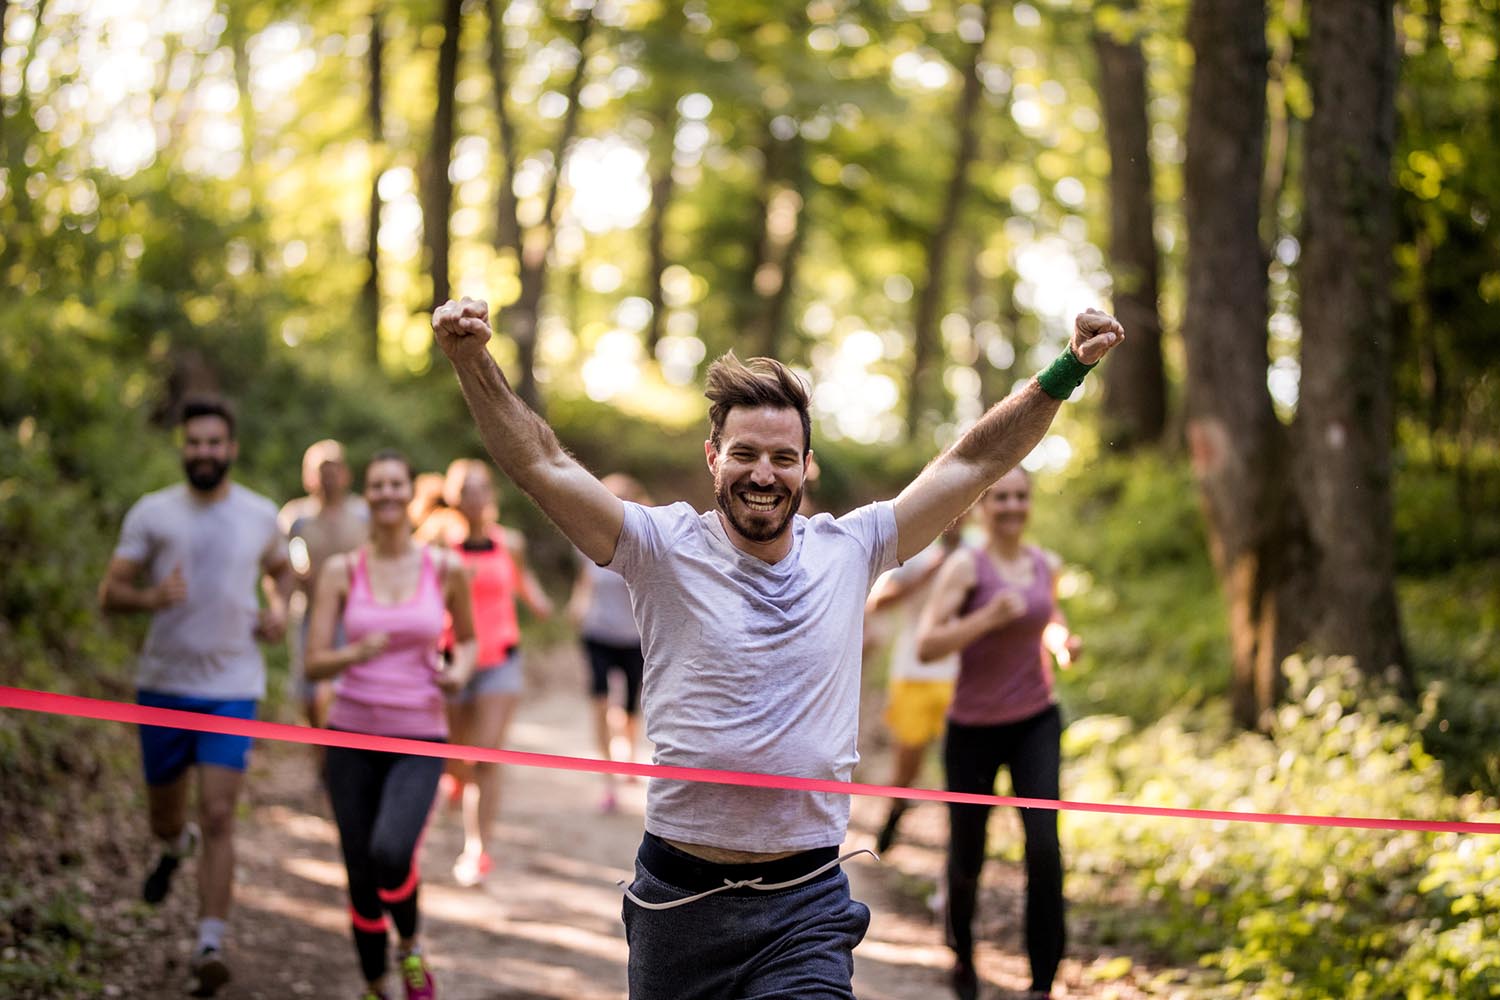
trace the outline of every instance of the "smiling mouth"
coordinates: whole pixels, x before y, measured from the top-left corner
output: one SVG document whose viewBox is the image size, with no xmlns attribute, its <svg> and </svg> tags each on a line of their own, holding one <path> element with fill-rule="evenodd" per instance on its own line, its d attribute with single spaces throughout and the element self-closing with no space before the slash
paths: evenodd
<svg viewBox="0 0 1500 1000">
<path fill-rule="evenodd" d="M 768 513 L 775 510 L 784 497 L 780 494 L 766 494 L 741 492 L 738 497 L 751 510 L 760 513 Z"/>
</svg>

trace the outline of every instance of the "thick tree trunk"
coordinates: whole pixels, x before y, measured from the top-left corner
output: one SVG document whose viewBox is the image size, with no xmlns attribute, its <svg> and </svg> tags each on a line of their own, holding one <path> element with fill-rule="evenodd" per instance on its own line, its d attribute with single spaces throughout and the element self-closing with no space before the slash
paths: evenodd
<svg viewBox="0 0 1500 1000">
<path fill-rule="evenodd" d="M 997 0 L 985 0 L 981 9 L 982 31 L 977 41 L 969 44 L 967 62 L 961 67 L 962 89 L 955 115 L 957 141 L 938 222 L 931 232 L 926 249 L 926 277 L 917 297 L 913 319 L 913 356 L 907 391 L 906 433 L 909 439 L 917 434 L 928 406 L 930 383 L 935 380 L 932 370 L 937 349 L 937 335 L 949 255 L 958 224 L 958 216 L 968 192 L 968 173 L 978 151 L 978 113 L 983 97 L 983 86 L 979 72 L 984 47 L 990 36 Z"/>
<path fill-rule="evenodd" d="M 1161 347 L 1161 323 L 1158 308 L 1158 253 L 1154 233 L 1153 177 L 1149 151 L 1146 63 L 1139 39 L 1119 40 L 1103 31 L 1094 32 L 1094 45 L 1099 66 L 1099 90 L 1110 157 L 1110 265 L 1113 281 L 1113 307 L 1129 336 L 1104 368 L 1103 396 L 1104 437 L 1111 450 L 1124 451 L 1160 441 L 1166 425 L 1166 388 Z"/>
<path fill-rule="evenodd" d="M 451 292 L 450 257 L 451 246 L 450 223 L 453 187 L 449 175 L 455 132 L 456 87 L 462 25 L 462 0 L 444 0 L 442 18 L 443 35 L 438 50 L 435 112 L 425 171 L 423 218 L 428 267 L 431 278 L 433 308 L 448 300 Z"/>
<path fill-rule="evenodd" d="M 383 98 L 384 66 L 384 40 L 381 2 L 372 5 L 368 63 L 368 111 L 370 131 L 370 186 L 367 221 L 366 276 L 361 293 L 361 315 L 365 325 L 367 354 L 372 364 L 378 365 L 380 360 L 380 303 L 379 232 L 382 210 L 379 182 L 385 166 Z"/>
<path fill-rule="evenodd" d="M 1366 672 L 1380 672 L 1406 661 L 1395 594 L 1392 492 L 1394 327 L 1390 285 L 1394 230 L 1394 194 L 1390 179 L 1395 130 L 1394 95 L 1397 68 L 1392 6 L 1377 0 L 1318 0 L 1310 9 L 1308 67 L 1314 107 L 1307 131 L 1304 230 L 1301 264 L 1302 364 L 1297 423 L 1303 465 L 1301 478 L 1320 559 L 1321 614 L 1314 637 L 1320 650 L 1353 655 Z"/>
<path fill-rule="evenodd" d="M 1267 388 L 1267 271 L 1257 229 L 1264 151 L 1266 65 L 1265 18 L 1262 0 L 1194 0 L 1188 34 L 1195 51 L 1185 164 L 1187 295 L 1184 322 L 1188 375 L 1186 398 L 1188 437 L 1216 569 L 1229 605 L 1233 671 L 1232 696 L 1235 719 L 1246 727 L 1259 726 L 1281 693 L 1280 660 L 1300 642 L 1305 624 L 1298 615 L 1308 596 L 1300 592 L 1307 546 L 1300 540 L 1299 513 L 1288 488 L 1286 435 L 1275 417 Z"/>
</svg>

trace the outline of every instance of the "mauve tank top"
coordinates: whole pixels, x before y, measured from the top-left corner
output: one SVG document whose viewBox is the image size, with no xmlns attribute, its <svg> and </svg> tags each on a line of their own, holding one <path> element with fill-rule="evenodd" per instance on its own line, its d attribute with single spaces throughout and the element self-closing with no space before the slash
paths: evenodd
<svg viewBox="0 0 1500 1000">
<path fill-rule="evenodd" d="M 1055 606 L 1051 571 L 1041 550 L 1027 545 L 1026 550 L 1034 564 L 1033 581 L 1021 591 L 1026 601 L 1022 615 L 1001 627 L 985 633 L 961 651 L 959 673 L 948 717 L 961 725 L 996 725 L 1020 721 L 1040 713 L 1054 703 L 1052 670 L 1049 656 L 1042 644 L 1042 632 L 1053 617 Z M 965 615 L 986 604 L 1003 589 L 1017 589 L 1002 579 L 988 553 L 977 548 L 972 552 L 977 580 L 960 611 Z"/>
<path fill-rule="evenodd" d="M 374 598 L 369 583 L 365 548 L 358 549 L 342 620 L 347 642 L 354 643 L 369 635 L 384 632 L 390 640 L 379 655 L 348 668 L 338 679 L 328 724 L 333 728 L 379 735 L 445 739 L 448 731 L 444 696 L 436 681 L 439 664 L 438 648 L 444 625 L 445 605 L 443 590 L 431 553 L 424 547 L 417 589 L 412 598 L 397 604 L 383 604 Z"/>
</svg>

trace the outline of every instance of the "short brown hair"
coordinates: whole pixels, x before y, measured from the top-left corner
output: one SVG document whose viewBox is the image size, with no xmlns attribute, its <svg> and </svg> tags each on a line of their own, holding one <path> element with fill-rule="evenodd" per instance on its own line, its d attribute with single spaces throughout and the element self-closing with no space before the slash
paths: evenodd
<svg viewBox="0 0 1500 1000">
<path fill-rule="evenodd" d="M 766 407 L 795 410 L 799 414 L 803 429 L 803 456 L 810 451 L 811 425 L 809 409 L 809 390 L 804 380 L 782 363 L 771 358 L 757 357 L 742 363 L 731 349 L 712 363 L 706 375 L 705 395 L 710 401 L 710 442 L 717 450 L 728 413 L 736 406 L 749 408 Z"/>
<path fill-rule="evenodd" d="M 183 402 L 179 416 L 178 425 L 183 426 L 193 419 L 206 416 L 218 417 L 226 424 L 229 440 L 236 440 L 236 418 L 232 407 L 228 400 L 218 396 L 202 395 L 189 397 Z"/>
</svg>

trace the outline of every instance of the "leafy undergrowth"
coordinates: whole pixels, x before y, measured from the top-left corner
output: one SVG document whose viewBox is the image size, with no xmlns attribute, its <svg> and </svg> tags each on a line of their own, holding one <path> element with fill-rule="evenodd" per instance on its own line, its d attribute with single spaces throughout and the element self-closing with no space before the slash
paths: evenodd
<svg viewBox="0 0 1500 1000">
<path fill-rule="evenodd" d="M 1194 997 L 1281 1000 L 1336 996 L 1354 1000 L 1493 997 L 1500 994 L 1500 837 L 1111 816 L 1107 819 L 1064 815 L 1065 843 L 1074 900 L 1104 937 L 1147 946 L 1181 966 L 1198 965 L 1186 986 Z M 1270 738 L 1191 727 L 1185 716 L 1173 716 L 1138 731 L 1124 718 L 1092 717 L 1072 725 L 1067 734 L 1068 796 L 1077 799 L 1205 809 L 1400 818 L 1500 821 L 1494 803 L 1447 793 L 1441 766 L 1424 748 L 1420 734 L 1439 700 L 1430 690 L 1419 712 L 1359 679 L 1347 661 L 1288 661 L 1290 691 Z"/>
</svg>

